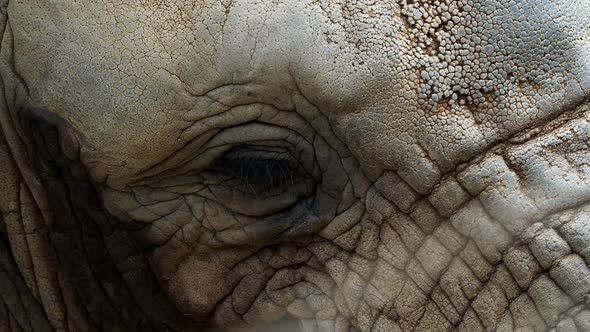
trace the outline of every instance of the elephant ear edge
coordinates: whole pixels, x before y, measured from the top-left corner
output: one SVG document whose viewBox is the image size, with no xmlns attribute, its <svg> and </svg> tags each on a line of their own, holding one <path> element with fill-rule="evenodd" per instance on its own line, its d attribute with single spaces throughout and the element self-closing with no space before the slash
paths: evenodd
<svg viewBox="0 0 590 332">
<path fill-rule="evenodd" d="M 50 242 L 48 228 L 53 217 L 47 206 L 46 194 L 27 150 L 26 138 L 19 134 L 18 110 L 15 105 L 19 89 L 24 88 L 14 67 L 13 41 L 8 12 L 8 0 L 0 0 L 0 92 L 0 330 L 34 330 L 47 331 L 68 329 L 67 312 L 60 282 L 56 256 Z"/>
</svg>

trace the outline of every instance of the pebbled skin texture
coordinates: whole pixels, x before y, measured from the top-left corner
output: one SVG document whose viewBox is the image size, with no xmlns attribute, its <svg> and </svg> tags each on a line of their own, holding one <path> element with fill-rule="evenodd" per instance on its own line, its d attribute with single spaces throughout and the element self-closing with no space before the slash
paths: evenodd
<svg viewBox="0 0 590 332">
<path fill-rule="evenodd" d="M 365 1 L 131 0 L 114 1 L 34 0 L 0 0 L 0 79 L 0 331 L 448 331 L 590 331 L 590 122 L 590 2 L 586 0 L 533 1 L 436 0 Z"/>
</svg>

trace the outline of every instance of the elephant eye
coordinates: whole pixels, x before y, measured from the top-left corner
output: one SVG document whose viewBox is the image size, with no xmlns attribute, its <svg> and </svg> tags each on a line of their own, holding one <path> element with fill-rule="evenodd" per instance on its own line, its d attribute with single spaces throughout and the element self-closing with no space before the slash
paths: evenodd
<svg viewBox="0 0 590 332">
<path fill-rule="evenodd" d="M 273 192 L 292 186 L 302 181 L 305 176 L 305 172 L 295 157 L 287 149 L 268 146 L 241 145 L 232 148 L 210 165 L 207 170 L 211 174 L 218 176 L 233 184 L 239 189 L 244 192 L 257 195 L 259 194 Z"/>
</svg>

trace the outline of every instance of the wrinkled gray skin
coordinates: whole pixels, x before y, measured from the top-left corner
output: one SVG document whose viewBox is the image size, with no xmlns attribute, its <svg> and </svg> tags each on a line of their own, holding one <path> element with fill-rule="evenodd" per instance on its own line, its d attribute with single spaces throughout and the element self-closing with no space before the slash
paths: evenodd
<svg viewBox="0 0 590 332">
<path fill-rule="evenodd" d="M 0 330 L 139 331 L 161 330 L 206 331 L 289 331 L 438 331 L 449 330 L 590 331 L 590 89 L 590 0 L 339 1 L 335 0 L 234 1 L 157 0 L 1 0 L 0 103 Z"/>
</svg>

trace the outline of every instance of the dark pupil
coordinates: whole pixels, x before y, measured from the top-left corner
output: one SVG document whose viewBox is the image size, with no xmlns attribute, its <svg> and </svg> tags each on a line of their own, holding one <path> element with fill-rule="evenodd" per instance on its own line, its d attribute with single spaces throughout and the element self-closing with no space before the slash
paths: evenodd
<svg viewBox="0 0 590 332">
<path fill-rule="evenodd" d="M 282 151 L 264 150 L 259 148 L 245 147 L 238 147 L 230 150 L 222 157 L 215 162 L 210 169 L 218 173 L 230 176 L 235 179 L 239 179 L 242 184 L 255 187 L 260 189 L 265 188 L 278 188 L 286 185 L 293 184 L 297 181 L 299 168 L 297 162 L 293 160 L 290 154 L 286 151 Z"/>
</svg>

